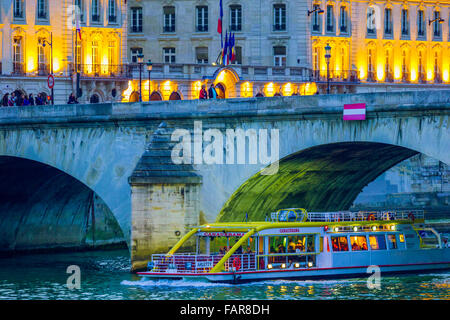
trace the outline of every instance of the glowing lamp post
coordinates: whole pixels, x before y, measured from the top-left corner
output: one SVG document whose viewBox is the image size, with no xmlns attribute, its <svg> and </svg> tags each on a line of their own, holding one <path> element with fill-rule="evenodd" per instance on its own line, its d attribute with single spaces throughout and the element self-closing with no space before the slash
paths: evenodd
<svg viewBox="0 0 450 320">
<path fill-rule="evenodd" d="M 329 44 L 327 44 L 327 46 L 325 48 L 325 57 L 327 65 L 327 94 L 330 94 L 330 64 L 331 52 L 331 48 Z"/>
<path fill-rule="evenodd" d="M 146 65 L 147 67 L 148 75 L 149 87 L 148 91 L 149 89 L 149 100 L 150 102 L 151 94 L 151 84 L 150 80 L 151 82 L 150 76 L 152 69 L 152 64 L 151 59 L 149 59 Z"/>
<path fill-rule="evenodd" d="M 142 102 L 142 70 L 144 55 L 141 53 L 140 52 L 137 56 L 139 67 L 139 101 Z"/>
<path fill-rule="evenodd" d="M 48 44 L 50 46 L 51 50 L 51 75 L 53 78 L 53 42 L 52 33 L 50 33 L 50 42 L 49 42 L 45 39 L 42 41 L 42 45 L 45 49 L 46 44 Z M 52 85 L 51 90 L 51 98 L 52 106 L 54 103 L 54 89 Z"/>
</svg>

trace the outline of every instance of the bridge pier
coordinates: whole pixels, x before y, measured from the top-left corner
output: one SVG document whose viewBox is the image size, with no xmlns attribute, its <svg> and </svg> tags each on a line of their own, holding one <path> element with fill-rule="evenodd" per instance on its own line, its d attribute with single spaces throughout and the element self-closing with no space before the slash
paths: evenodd
<svg viewBox="0 0 450 320">
<path fill-rule="evenodd" d="M 144 270 L 153 253 L 165 253 L 194 226 L 199 225 L 199 199 L 202 180 L 201 176 L 197 175 L 191 165 L 177 165 L 172 163 L 171 156 L 173 144 L 170 140 L 170 134 L 166 128 L 163 122 L 155 132 L 148 148 L 138 163 L 129 181 L 131 188 L 132 215 L 131 238 L 131 257 L 132 271 Z"/>
</svg>

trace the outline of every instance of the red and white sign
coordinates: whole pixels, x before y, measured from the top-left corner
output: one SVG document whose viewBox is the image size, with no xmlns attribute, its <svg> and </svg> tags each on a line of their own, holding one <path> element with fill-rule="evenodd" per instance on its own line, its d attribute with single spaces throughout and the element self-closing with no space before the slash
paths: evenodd
<svg viewBox="0 0 450 320">
<path fill-rule="evenodd" d="M 53 75 L 49 75 L 48 77 L 47 84 L 48 82 L 48 86 L 51 90 L 54 86 L 54 79 Z"/>
<path fill-rule="evenodd" d="M 344 105 L 343 118 L 344 121 L 359 120 L 365 120 L 366 118 L 366 107 L 365 103 L 359 103 L 355 104 L 348 104 Z"/>
</svg>

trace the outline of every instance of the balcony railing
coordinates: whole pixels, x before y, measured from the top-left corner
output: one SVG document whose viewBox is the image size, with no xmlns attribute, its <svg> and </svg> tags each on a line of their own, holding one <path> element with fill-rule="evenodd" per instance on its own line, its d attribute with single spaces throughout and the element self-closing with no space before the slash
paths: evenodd
<svg viewBox="0 0 450 320">
<path fill-rule="evenodd" d="M 13 62 L 13 69 L 12 74 L 15 75 L 25 75 L 25 67 L 23 63 L 15 62 Z"/>
<path fill-rule="evenodd" d="M 122 79 L 131 78 L 131 70 L 129 65 L 118 65 L 96 64 L 82 64 L 77 66 L 77 70 L 74 71 L 80 73 L 82 77 L 113 78 L 118 78 Z"/>
<path fill-rule="evenodd" d="M 41 76 L 49 75 L 51 73 L 50 66 L 49 64 L 44 64 L 40 63 L 38 66 L 38 75 Z"/>
<path fill-rule="evenodd" d="M 358 74 L 357 71 L 353 70 L 330 70 L 329 73 L 330 82 L 352 82 L 356 83 L 359 82 Z M 322 71 L 314 70 L 316 71 L 312 71 L 312 74 L 311 81 L 318 82 L 327 82 L 328 80 L 327 72 L 326 71 Z"/>
</svg>

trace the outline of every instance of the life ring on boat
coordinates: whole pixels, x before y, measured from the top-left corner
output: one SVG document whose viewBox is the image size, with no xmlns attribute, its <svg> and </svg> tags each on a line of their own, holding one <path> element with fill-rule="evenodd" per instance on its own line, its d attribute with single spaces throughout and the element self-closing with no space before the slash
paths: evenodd
<svg viewBox="0 0 450 320">
<path fill-rule="evenodd" d="M 233 261 L 233 266 L 236 271 L 238 271 L 240 269 L 241 265 L 241 261 L 239 257 L 235 257 Z"/>
<path fill-rule="evenodd" d="M 415 218 L 414 214 L 411 212 L 408 214 L 408 218 L 414 222 Z"/>
<path fill-rule="evenodd" d="M 375 221 L 376 219 L 375 215 L 372 213 L 368 215 L 367 220 L 370 221 Z"/>
</svg>

